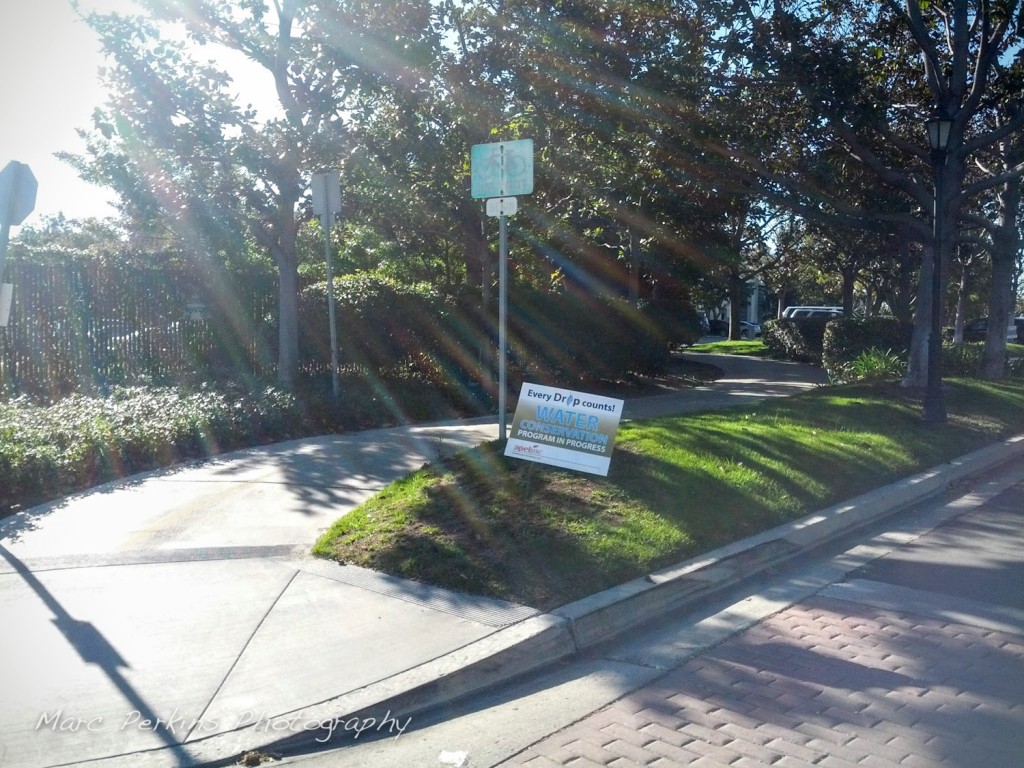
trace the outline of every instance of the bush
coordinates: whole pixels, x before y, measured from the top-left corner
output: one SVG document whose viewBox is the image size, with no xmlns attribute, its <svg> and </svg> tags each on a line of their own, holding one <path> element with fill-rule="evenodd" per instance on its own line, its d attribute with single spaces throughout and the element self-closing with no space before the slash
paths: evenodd
<svg viewBox="0 0 1024 768">
<path fill-rule="evenodd" d="M 517 376 L 545 382 L 577 383 L 602 379 L 619 379 L 631 374 L 649 375 L 665 369 L 671 343 L 691 343 L 699 337 L 699 322 L 693 308 L 647 301 L 634 304 L 621 298 L 553 292 L 516 286 L 510 295 L 508 323 L 509 363 Z M 472 306 L 475 297 L 457 302 L 367 273 L 336 280 L 336 308 L 341 362 L 387 382 L 415 379 L 455 397 L 466 397 L 489 377 L 479 351 L 482 344 L 495 349 L 498 335 L 493 319 Z M 330 362 L 326 283 L 307 287 L 301 297 L 302 358 L 305 369 L 323 372 Z"/>
<path fill-rule="evenodd" d="M 441 320 L 443 312 L 440 301 L 432 292 L 398 284 L 371 274 L 364 273 L 334 279 L 335 303 L 340 364 L 366 368 L 375 372 L 393 370 L 422 355 L 430 355 L 437 344 L 431 329 Z M 327 287 L 326 281 L 306 287 L 300 295 L 300 354 L 304 365 L 322 368 L 328 367 L 331 361 Z"/>
<path fill-rule="evenodd" d="M 905 374 L 907 366 L 905 356 L 898 355 L 891 350 L 880 350 L 876 346 L 859 354 L 854 360 L 845 364 L 842 369 L 830 374 L 833 380 L 842 383 L 860 381 L 878 381 L 898 379 Z"/>
<path fill-rule="evenodd" d="M 652 302 L 633 303 L 618 297 L 569 294 L 523 289 L 517 291 L 509 312 L 509 332 L 512 358 L 520 376 L 542 383 L 582 384 L 593 381 L 622 379 L 630 375 L 652 375 L 664 370 L 669 357 L 670 342 L 684 337 L 684 326 L 675 324 L 675 316 L 668 307 Z"/>
<path fill-rule="evenodd" d="M 984 353 L 984 342 L 977 343 L 965 343 L 957 345 L 944 345 L 942 353 L 942 376 L 949 376 L 975 378 L 979 377 L 982 368 Z"/>
<path fill-rule="evenodd" d="M 822 358 L 824 334 L 827 324 L 831 321 L 827 318 L 783 318 L 767 321 L 762 327 L 762 339 L 770 357 L 801 362 L 820 363 Z"/>
<path fill-rule="evenodd" d="M 870 350 L 887 350 L 898 359 L 906 361 L 911 340 L 913 325 L 888 317 L 849 318 L 844 317 L 830 321 L 824 331 L 821 362 L 832 380 L 841 380 L 851 364 Z"/>
<path fill-rule="evenodd" d="M 310 427 L 294 397 L 272 387 L 250 393 L 232 388 L 202 388 L 191 391 L 169 388 L 115 387 L 108 397 L 72 395 L 52 405 L 38 405 L 23 397 L 0 404 L 0 512 L 54 498 L 92 485 L 143 471 L 244 446 L 301 436 Z"/>
</svg>

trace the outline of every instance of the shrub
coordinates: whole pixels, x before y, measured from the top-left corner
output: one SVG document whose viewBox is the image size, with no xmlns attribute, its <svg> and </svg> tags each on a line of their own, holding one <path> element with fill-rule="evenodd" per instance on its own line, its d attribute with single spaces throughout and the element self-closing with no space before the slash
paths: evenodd
<svg viewBox="0 0 1024 768">
<path fill-rule="evenodd" d="M 872 348 L 863 352 L 850 362 L 846 363 L 840 371 L 830 375 L 835 381 L 842 382 L 867 381 L 877 381 L 897 379 L 905 375 L 907 364 L 904 356 L 898 355 L 889 349 L 881 350 L 876 347 Z"/>
<path fill-rule="evenodd" d="M 942 356 L 942 372 L 944 376 L 954 376 L 976 378 L 981 374 L 984 352 L 984 342 L 980 343 L 965 343 L 957 345 L 944 345 Z"/>
<path fill-rule="evenodd" d="M 829 322 L 824 332 L 821 363 L 832 379 L 840 380 L 846 372 L 849 365 L 869 350 L 887 350 L 898 359 L 906 360 L 912 336 L 912 324 L 889 317 L 854 318 L 837 318 Z"/>
<path fill-rule="evenodd" d="M 829 322 L 829 318 L 785 318 L 767 321 L 762 327 L 762 339 L 770 357 L 801 362 L 820 363 L 822 358 L 823 340 L 826 327 Z"/>
<path fill-rule="evenodd" d="M 0 512 L 20 505 L 33 504 L 109 480 L 185 460 L 253 444 L 296 437 L 311 428 L 294 397 L 272 387 L 250 393 L 237 389 L 200 388 L 192 391 L 170 388 L 114 387 L 108 397 L 72 395 L 52 405 L 38 405 L 23 397 L 0 404 Z"/>
<path fill-rule="evenodd" d="M 604 379 L 621 379 L 631 374 L 648 375 L 660 372 L 667 365 L 671 340 L 680 338 L 684 327 L 673 325 L 674 317 L 668 307 L 651 302 L 634 303 L 618 297 L 581 295 L 522 289 L 517 291 L 509 311 L 509 330 L 512 358 L 520 374 L 542 383 L 582 383 Z"/>
<path fill-rule="evenodd" d="M 699 323 L 692 307 L 679 309 L 677 305 L 646 301 L 635 304 L 622 298 L 544 291 L 516 285 L 510 294 L 508 323 L 509 363 L 519 376 L 544 381 L 583 382 L 589 380 L 622 378 L 630 374 L 653 374 L 663 369 L 668 359 L 670 343 L 691 343 L 699 337 Z M 493 350 L 498 339 L 493 316 L 482 315 L 470 300 L 454 301 L 367 273 L 336 280 L 336 307 L 341 361 L 389 383 L 417 379 L 458 399 L 481 385 L 488 360 L 481 360 L 480 347 L 484 342 Z M 302 294 L 302 357 L 307 370 L 324 371 L 330 360 L 326 283 L 309 286 Z"/>
</svg>

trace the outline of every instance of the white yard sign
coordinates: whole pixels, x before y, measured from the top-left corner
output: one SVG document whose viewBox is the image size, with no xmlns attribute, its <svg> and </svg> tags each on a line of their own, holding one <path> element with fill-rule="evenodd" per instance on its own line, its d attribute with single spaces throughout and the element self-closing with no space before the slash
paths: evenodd
<svg viewBox="0 0 1024 768">
<path fill-rule="evenodd" d="M 623 400 L 527 383 L 523 383 L 504 455 L 605 476 L 609 470 L 611 455 L 623 407 Z"/>
</svg>

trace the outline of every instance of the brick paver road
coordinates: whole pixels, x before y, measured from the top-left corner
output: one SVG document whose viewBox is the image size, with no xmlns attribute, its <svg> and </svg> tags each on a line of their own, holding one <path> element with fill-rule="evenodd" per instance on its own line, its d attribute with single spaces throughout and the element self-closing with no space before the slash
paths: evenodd
<svg viewBox="0 0 1024 768">
<path fill-rule="evenodd" d="M 612 768 L 688 766 L 819 766 L 833 768 L 949 765 L 967 768 L 1020 768 L 1024 763 L 1024 636 L 878 609 L 848 601 L 815 598 L 792 607 L 697 658 L 660 680 L 535 746 L 503 765 L 535 768 L 605 766 Z"/>
<path fill-rule="evenodd" d="M 852 575 L 850 579 L 790 607 L 700 655 L 658 680 L 521 752 L 501 765 L 540 768 L 551 766 L 627 768 L 713 767 L 934 768 L 1022 768 L 1024 764 L 1024 529 L 1024 486 L 1018 484 L 990 501 Z"/>
</svg>

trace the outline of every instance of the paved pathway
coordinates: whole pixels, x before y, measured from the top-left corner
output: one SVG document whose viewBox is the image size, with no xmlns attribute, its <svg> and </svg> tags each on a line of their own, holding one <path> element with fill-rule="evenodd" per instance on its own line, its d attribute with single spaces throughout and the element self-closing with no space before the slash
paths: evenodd
<svg viewBox="0 0 1024 768">
<path fill-rule="evenodd" d="M 0 767 L 13 768 L 72 765 L 182 766 L 199 764 L 307 732 L 338 715 L 372 705 L 394 693 L 395 679 L 436 659 L 462 651 L 537 613 L 533 608 L 456 594 L 309 557 L 309 549 L 324 529 L 386 484 L 438 457 L 497 437 L 496 418 L 441 425 L 421 425 L 313 438 L 257 448 L 126 479 L 0 519 Z M 821 381 L 821 373 L 806 366 L 725 358 L 726 375 L 719 383 L 647 401 L 626 401 L 628 418 L 669 413 L 701 403 L 705 407 L 797 393 Z"/>
</svg>

